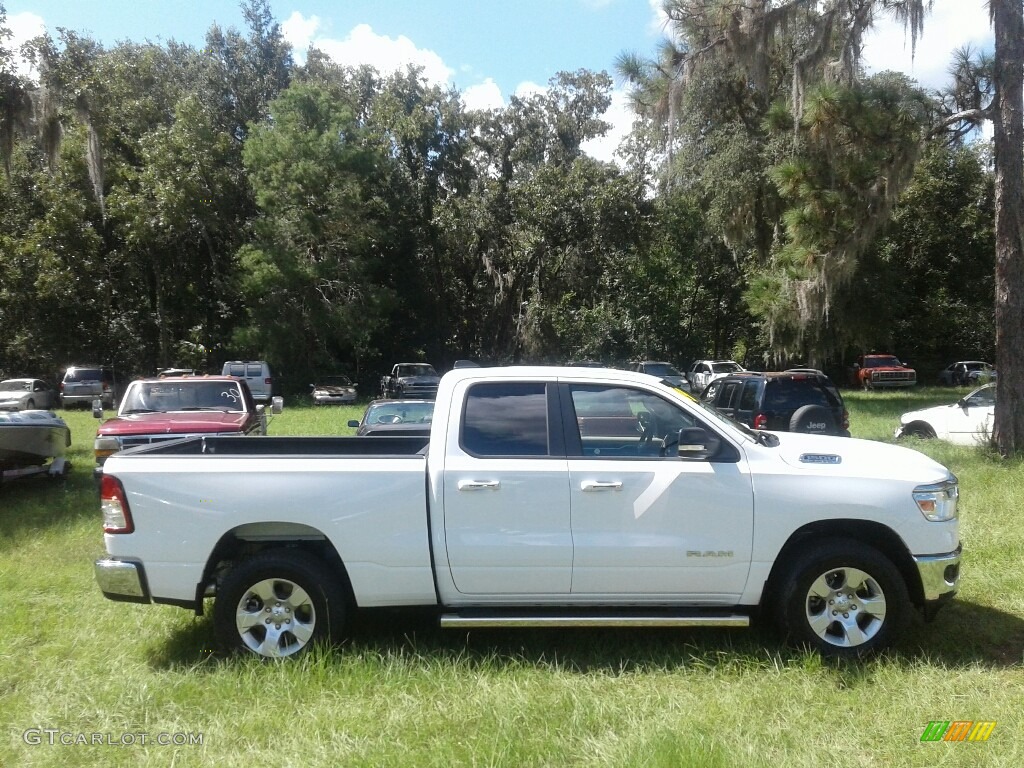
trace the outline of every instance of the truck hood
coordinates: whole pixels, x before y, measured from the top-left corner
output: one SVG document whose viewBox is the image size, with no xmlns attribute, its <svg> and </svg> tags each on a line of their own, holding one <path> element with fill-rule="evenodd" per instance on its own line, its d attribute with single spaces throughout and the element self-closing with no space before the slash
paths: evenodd
<svg viewBox="0 0 1024 768">
<path fill-rule="evenodd" d="M 210 411 L 197 411 L 195 412 L 154 413 L 132 414 L 105 421 L 100 427 L 97 434 L 107 436 L 154 434 L 181 434 L 242 432 L 249 417 L 247 413 Z"/>
<path fill-rule="evenodd" d="M 863 478 L 893 479 L 897 477 L 921 484 L 939 482 L 948 478 L 951 474 L 947 468 L 918 451 L 877 441 L 832 436 L 782 432 L 773 434 L 779 438 L 780 444 L 774 448 L 785 463 L 809 472 Z"/>
</svg>

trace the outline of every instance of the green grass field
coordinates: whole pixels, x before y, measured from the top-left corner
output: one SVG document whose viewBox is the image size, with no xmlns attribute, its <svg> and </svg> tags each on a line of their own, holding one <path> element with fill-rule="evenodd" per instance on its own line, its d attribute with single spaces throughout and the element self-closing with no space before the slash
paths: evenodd
<svg viewBox="0 0 1024 768">
<path fill-rule="evenodd" d="M 900 645 L 875 660 L 835 665 L 785 647 L 768 630 L 593 630 L 441 631 L 428 619 L 408 614 L 374 616 L 358 625 L 345 645 L 282 664 L 215 656 L 210 620 L 173 607 L 120 604 L 103 599 L 93 580 L 92 561 L 104 553 L 90 447 L 97 423 L 88 412 L 64 413 L 73 433 L 72 472 L 66 480 L 26 479 L 0 487 L 0 589 L 0 711 L 9 735 L 1 766 L 645 766 L 1019 766 L 1024 764 L 1024 543 L 1024 466 L 979 451 L 929 442 L 912 444 L 950 467 L 960 478 L 964 554 L 962 592 L 930 625 L 918 619 Z M 889 442 L 902 410 L 953 399 L 952 391 L 923 388 L 910 393 L 849 393 L 853 435 Z M 350 434 L 345 421 L 358 416 L 362 408 L 316 409 L 291 403 L 271 424 L 270 434 Z M 921 743 L 924 726 L 935 720 L 996 721 L 986 742 Z"/>
</svg>

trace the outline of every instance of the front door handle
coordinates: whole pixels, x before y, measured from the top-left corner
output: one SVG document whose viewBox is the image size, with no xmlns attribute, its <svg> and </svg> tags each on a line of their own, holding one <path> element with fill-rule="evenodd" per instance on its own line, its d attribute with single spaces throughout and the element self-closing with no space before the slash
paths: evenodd
<svg viewBox="0 0 1024 768">
<path fill-rule="evenodd" d="M 594 491 L 608 491 L 612 490 L 617 491 L 622 489 L 622 481 L 600 481 L 586 480 L 581 482 L 581 490 L 585 492 Z"/>
<path fill-rule="evenodd" d="M 500 488 L 500 480 L 482 481 L 460 480 L 457 485 L 458 490 L 463 491 L 488 490 L 496 490 Z"/>
</svg>

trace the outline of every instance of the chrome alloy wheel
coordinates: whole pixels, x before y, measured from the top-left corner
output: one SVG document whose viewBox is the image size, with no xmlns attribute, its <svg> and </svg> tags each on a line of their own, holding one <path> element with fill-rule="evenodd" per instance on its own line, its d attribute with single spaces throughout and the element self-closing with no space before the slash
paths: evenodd
<svg viewBox="0 0 1024 768">
<path fill-rule="evenodd" d="M 805 616 L 811 630 L 824 642 L 836 647 L 855 648 L 871 640 L 883 628 L 886 617 L 886 597 L 877 580 L 865 571 L 850 567 L 840 567 L 829 570 L 817 577 L 809 587 L 805 601 Z"/>
<path fill-rule="evenodd" d="M 261 580 L 247 589 L 237 604 L 235 615 L 235 624 L 242 643 L 255 653 L 270 658 L 283 658 L 302 650 L 310 640 L 316 627 L 316 610 L 310 597 L 304 589 L 294 582 L 280 578 Z"/>
</svg>

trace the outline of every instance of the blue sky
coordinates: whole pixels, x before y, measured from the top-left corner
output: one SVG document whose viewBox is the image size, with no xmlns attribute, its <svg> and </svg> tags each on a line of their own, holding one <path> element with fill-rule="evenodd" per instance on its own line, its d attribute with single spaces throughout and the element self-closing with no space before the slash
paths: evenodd
<svg viewBox="0 0 1024 768">
<path fill-rule="evenodd" d="M 383 70 L 403 66 L 408 60 L 423 65 L 428 79 L 457 86 L 470 107 L 494 107 L 507 102 L 509 96 L 543 87 L 558 71 L 584 68 L 614 73 L 614 60 L 623 50 L 652 54 L 662 33 L 657 11 L 661 0 L 272 0 L 271 7 L 300 58 L 310 42 L 344 63 L 369 62 Z M 16 40 L 26 38 L 46 27 L 54 36 L 59 26 L 86 33 L 108 46 L 123 40 L 164 42 L 173 39 L 199 47 L 209 26 L 245 28 L 237 0 L 1 0 Z M 865 53 L 870 68 L 903 70 L 931 88 L 943 85 L 951 51 L 963 44 L 991 47 L 991 33 L 983 0 L 936 0 L 913 60 L 902 28 L 888 23 L 866 40 Z M 607 118 L 616 125 L 615 135 L 592 147 L 592 153 L 606 158 L 629 122 L 623 93 L 619 93 Z"/>
</svg>

